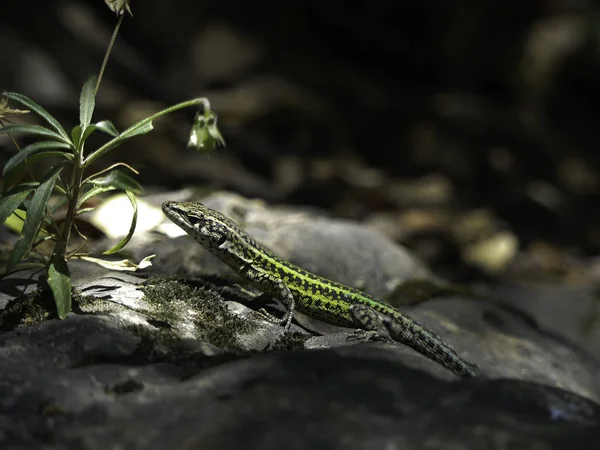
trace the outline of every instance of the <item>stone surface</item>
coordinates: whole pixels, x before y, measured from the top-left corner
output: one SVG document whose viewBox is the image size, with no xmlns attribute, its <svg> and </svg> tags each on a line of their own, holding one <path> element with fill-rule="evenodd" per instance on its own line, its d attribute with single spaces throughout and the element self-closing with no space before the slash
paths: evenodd
<svg viewBox="0 0 600 450">
<path fill-rule="evenodd" d="M 273 314 L 284 314 L 279 302 L 251 288 L 187 236 L 172 239 L 147 234 L 132 245 L 133 253 L 157 254 L 153 267 L 135 274 L 111 271 L 84 261 L 72 261 L 71 271 L 78 294 L 74 299 L 74 312 L 63 322 L 52 318 L 49 296 L 19 295 L 23 288 L 34 295 L 35 279 L 28 272 L 2 280 L 0 305 L 0 449 L 47 449 L 282 448 L 460 448 L 464 449 L 559 448 L 595 448 L 600 436 L 600 380 L 597 361 L 570 341 L 539 327 L 527 308 L 520 309 L 506 301 L 441 291 L 430 299 L 399 308 L 436 331 L 465 358 L 478 364 L 485 378 L 466 382 L 405 346 L 351 341 L 351 329 L 333 326 L 297 313 L 290 334 L 284 335 L 280 327 L 264 320 L 256 311 L 264 307 Z M 359 226 L 316 217 L 313 211 L 286 212 L 225 195 L 208 200 L 248 227 L 260 239 L 299 264 L 338 279 L 366 280 L 370 290 L 387 294 L 401 280 L 418 278 L 438 282 L 409 252 Z M 185 278 L 153 277 L 158 274 L 194 274 Z M 362 265 L 359 254 L 367 254 Z"/>
<path fill-rule="evenodd" d="M 379 448 L 453 448 L 472 449 L 549 448 L 596 448 L 600 415 L 598 406 L 576 396 L 519 381 L 469 382 L 444 382 L 405 367 L 397 359 L 384 357 L 385 350 L 374 351 L 368 345 L 349 348 L 275 354 L 224 363 L 192 375 L 171 365 L 159 364 L 141 366 L 94 364 L 38 373 L 27 389 L 13 395 L 10 402 L 3 402 L 0 411 L 0 443 L 4 449 L 25 448 L 103 449 L 110 448 L 148 449 L 221 448 L 242 449 L 279 449 L 283 444 L 290 449 L 320 448 L 374 449 Z"/>
</svg>

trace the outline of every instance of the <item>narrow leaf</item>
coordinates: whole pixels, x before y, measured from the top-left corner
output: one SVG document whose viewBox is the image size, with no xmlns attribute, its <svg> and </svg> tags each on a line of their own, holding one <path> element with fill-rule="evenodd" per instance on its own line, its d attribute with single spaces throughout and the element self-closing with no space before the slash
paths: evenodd
<svg viewBox="0 0 600 450">
<path fill-rule="evenodd" d="M 91 125 L 84 127 L 77 125 L 72 130 L 72 139 L 75 146 L 80 151 L 83 147 L 83 145 L 87 139 L 97 128 L 95 125 Z"/>
<path fill-rule="evenodd" d="M 117 167 L 123 167 L 127 169 L 134 174 L 138 176 L 139 172 L 131 166 L 123 162 L 118 162 L 116 163 L 111 165 L 93 174 L 86 178 L 83 182 L 86 183 L 90 180 L 99 178 L 101 174 L 102 175 L 108 172 L 109 172 Z"/>
<path fill-rule="evenodd" d="M 119 137 L 118 137 L 111 140 L 98 149 L 94 151 L 86 157 L 84 159 L 82 166 L 84 169 L 88 167 L 92 164 L 101 156 L 108 151 L 118 146 L 121 142 Z"/>
<path fill-rule="evenodd" d="M 139 195 L 143 193 L 143 189 L 138 182 L 122 170 L 114 169 L 117 167 L 123 167 L 138 175 L 138 173 L 135 169 L 128 165 L 120 162 L 113 165 L 87 178 L 84 182 L 84 188 L 88 188 L 80 195 L 77 205 L 78 208 L 86 201 L 100 194 L 114 190 L 130 191 Z"/>
<path fill-rule="evenodd" d="M 40 183 L 31 183 L 29 184 L 23 184 L 15 187 L 1 196 L 0 201 L 0 224 L 3 224 L 12 213 L 22 204 L 25 199 Z"/>
<path fill-rule="evenodd" d="M 143 269 L 152 266 L 151 259 L 155 257 L 155 255 L 150 255 L 141 260 L 137 265 L 133 262 L 126 259 L 118 261 L 111 261 L 105 260 L 98 258 L 86 256 L 77 256 L 74 258 L 80 259 L 94 263 L 99 265 L 108 269 L 119 271 L 135 271 Z"/>
<path fill-rule="evenodd" d="M 67 152 L 53 151 L 47 149 L 69 149 L 72 147 L 64 142 L 48 141 L 41 141 L 22 148 L 21 150 L 8 160 L 2 172 L 3 178 L 10 171 L 26 159 L 35 156 L 46 155 L 44 156 L 53 155 L 62 155 L 69 160 L 73 158 L 72 154 Z"/>
<path fill-rule="evenodd" d="M 134 194 L 126 190 L 126 194 L 130 201 L 132 205 L 133 209 L 133 215 L 132 220 L 128 234 L 116 245 L 112 248 L 102 253 L 106 255 L 115 253 L 122 249 L 130 240 L 134 234 L 137 223 L 137 204 L 136 199 Z"/>
<path fill-rule="evenodd" d="M 75 148 L 79 149 L 80 147 L 81 139 L 83 131 L 82 127 L 79 124 L 72 129 L 71 134 L 71 138 Z"/>
<path fill-rule="evenodd" d="M 55 184 L 54 188 L 55 190 L 56 191 L 64 196 L 66 196 L 68 195 L 66 190 L 61 186 L 59 184 Z"/>
<path fill-rule="evenodd" d="M 7 271 L 11 271 L 30 250 L 32 245 L 35 240 L 43 220 L 47 204 L 57 178 L 66 165 L 62 163 L 53 168 L 47 175 L 44 180 L 37 188 L 27 209 L 27 214 L 23 229 L 23 235 L 20 240 L 16 243 L 7 262 Z"/>
<path fill-rule="evenodd" d="M 80 99 L 80 125 L 83 130 L 92 123 L 91 122 L 95 106 L 95 90 L 96 78 L 97 77 L 93 76 L 88 78 L 83 87 L 81 92 Z"/>
<path fill-rule="evenodd" d="M 18 234 L 21 234 L 22 232 L 24 220 L 23 219 L 26 215 L 25 211 L 17 209 L 4 221 L 4 226 Z"/>
<path fill-rule="evenodd" d="M 78 208 L 87 201 L 96 196 L 103 193 L 115 190 L 116 188 L 112 186 L 93 186 L 87 185 L 88 189 L 80 195 L 77 204 L 77 208 Z"/>
<path fill-rule="evenodd" d="M 115 169 L 96 177 L 87 178 L 87 183 L 90 183 L 96 186 L 109 187 L 109 186 L 119 190 L 128 191 L 139 195 L 143 193 L 143 189 L 141 185 L 127 173 L 120 169 Z"/>
<path fill-rule="evenodd" d="M 4 92 L 3 95 L 8 98 L 15 101 L 20 103 L 26 106 L 36 113 L 42 118 L 61 136 L 63 141 L 68 141 L 68 135 L 64 129 L 56 119 L 43 108 L 39 105 L 27 97 L 23 95 L 17 93 L 9 92 Z"/>
<path fill-rule="evenodd" d="M 0 127 L 0 134 L 19 133 L 24 133 L 37 135 L 51 137 L 61 142 L 70 143 L 69 137 L 64 137 L 57 133 L 45 127 L 37 125 L 23 124 L 17 124 L 15 125 L 11 125 L 4 127 Z"/>
<path fill-rule="evenodd" d="M 79 209 L 76 211 L 76 215 L 80 215 L 85 213 L 88 212 L 92 211 L 96 209 L 96 207 L 89 207 L 85 208 Z"/>
<path fill-rule="evenodd" d="M 123 140 L 128 139 L 132 137 L 145 134 L 153 130 L 153 126 L 152 121 L 148 121 L 145 119 L 123 131 L 118 138 Z"/>
<path fill-rule="evenodd" d="M 0 96 L 0 121 L 6 118 L 13 116 L 26 114 L 30 113 L 30 110 L 21 110 L 9 107 L 8 106 L 8 100 L 5 96 Z"/>
<path fill-rule="evenodd" d="M 152 266 L 151 260 L 157 255 L 152 254 L 154 255 L 149 255 L 142 259 L 138 264 L 138 268 L 141 269 L 143 269 Z"/>
<path fill-rule="evenodd" d="M 84 143 L 90 135 L 94 132 L 96 131 L 97 127 L 94 125 L 90 125 L 86 127 L 84 132 L 81 138 Z"/>
<path fill-rule="evenodd" d="M 47 281 L 53 294 L 59 319 L 64 319 L 71 310 L 71 279 L 69 270 L 64 255 L 55 254 L 52 255 L 48 270 L 48 276 Z"/>
<path fill-rule="evenodd" d="M 19 271 L 34 269 L 36 269 L 36 273 L 39 269 L 45 269 L 47 268 L 47 264 L 41 261 L 29 261 L 25 262 L 22 262 L 13 270 L 10 272 L 13 274 Z M 4 275 L 8 273 L 6 273 L 1 274 Z"/>
<path fill-rule="evenodd" d="M 16 181 L 18 181 L 26 170 L 29 164 L 33 164 L 40 159 L 55 157 L 64 160 L 64 153 L 60 150 L 50 150 L 36 154 L 28 158 L 12 169 L 3 176 L 3 178 L 8 185 L 14 185 Z M 59 161 L 47 159 L 46 163 L 46 167 L 51 167 Z M 55 189 L 58 189 L 58 184 L 55 184 Z M 64 193 L 64 189 L 61 189 Z"/>
<path fill-rule="evenodd" d="M 97 129 L 113 137 L 117 137 L 119 134 L 119 132 L 111 121 L 105 120 L 107 121 L 101 121 L 96 123 L 95 125 Z"/>
</svg>

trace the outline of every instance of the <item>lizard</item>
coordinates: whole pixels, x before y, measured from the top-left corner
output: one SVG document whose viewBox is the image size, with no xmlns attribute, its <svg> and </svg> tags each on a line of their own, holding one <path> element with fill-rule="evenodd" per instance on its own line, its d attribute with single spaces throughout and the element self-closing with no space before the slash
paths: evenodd
<svg viewBox="0 0 600 450">
<path fill-rule="evenodd" d="M 356 328 L 356 337 L 401 343 L 453 372 L 459 377 L 465 379 L 479 376 L 477 366 L 462 359 L 451 346 L 434 331 L 418 322 L 394 307 L 361 291 L 313 274 L 279 257 L 258 242 L 229 217 L 198 202 L 181 202 L 167 201 L 162 204 L 163 211 L 169 219 L 191 236 L 207 250 L 216 256 L 259 290 L 280 300 L 286 311 L 282 318 L 277 318 L 263 309 L 258 312 L 270 321 L 284 326 L 284 333 L 289 330 L 295 310 L 334 325 Z"/>
</svg>

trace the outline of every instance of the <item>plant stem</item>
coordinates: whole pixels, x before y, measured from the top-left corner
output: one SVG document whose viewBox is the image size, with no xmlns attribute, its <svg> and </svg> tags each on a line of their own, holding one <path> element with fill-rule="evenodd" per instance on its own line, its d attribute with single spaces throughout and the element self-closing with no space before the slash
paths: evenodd
<svg viewBox="0 0 600 450">
<path fill-rule="evenodd" d="M 108 60 L 116 39 L 119 30 L 125 14 L 120 14 L 112 35 L 103 60 L 97 81 L 95 87 L 94 94 L 96 95 L 98 91 Z"/>
<path fill-rule="evenodd" d="M 74 221 L 75 217 L 77 204 L 83 177 L 82 156 L 82 150 L 79 157 L 74 159 L 74 167 L 71 179 L 72 183 L 72 188 L 69 194 L 69 203 L 68 208 L 63 226 L 63 232 L 55 247 L 55 253 L 56 253 L 65 257 L 69 241 L 71 230 L 74 225 Z"/>
<path fill-rule="evenodd" d="M 86 166 L 84 165 L 85 159 L 83 156 L 83 145 L 78 152 L 78 157 L 74 159 L 74 167 L 71 179 L 71 189 L 69 193 L 69 204 L 63 227 L 62 235 L 56 244 L 55 251 L 58 255 L 66 256 L 71 230 L 74 226 L 74 222 L 78 200 L 83 179 L 83 173 Z M 96 95 L 103 77 L 106 66 L 125 14 L 120 14 L 107 48 L 96 83 L 94 91 L 94 95 Z"/>
<path fill-rule="evenodd" d="M 82 164 L 82 168 L 87 168 L 92 164 L 100 157 L 108 151 L 116 147 L 129 138 L 136 135 L 138 130 L 149 124 L 154 120 L 177 110 L 196 105 L 203 105 L 206 111 L 210 109 L 210 101 L 206 98 L 202 97 L 182 102 L 160 111 L 136 123 L 125 130 L 118 136 L 114 138 L 87 156 Z"/>
<path fill-rule="evenodd" d="M 69 193 L 69 203 L 63 227 L 62 235 L 56 245 L 55 252 L 63 256 L 66 256 L 71 230 L 74 226 L 74 222 L 79 195 L 82 184 L 85 158 L 83 156 L 83 146 L 78 152 L 78 157 L 74 159 L 74 167 L 71 179 L 71 189 Z M 94 94 L 96 97 L 106 67 L 124 17 L 124 14 L 120 14 L 114 29 L 101 66 L 94 90 Z"/>
</svg>

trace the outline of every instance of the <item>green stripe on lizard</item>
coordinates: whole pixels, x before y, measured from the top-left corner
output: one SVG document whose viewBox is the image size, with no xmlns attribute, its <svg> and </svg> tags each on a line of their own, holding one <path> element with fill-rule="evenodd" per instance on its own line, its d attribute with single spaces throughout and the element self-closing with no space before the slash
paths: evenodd
<svg viewBox="0 0 600 450">
<path fill-rule="evenodd" d="M 456 351 L 432 330 L 416 321 L 390 305 L 380 301 L 365 293 L 311 273 L 277 256 L 260 244 L 233 221 L 221 213 L 211 209 L 198 202 L 175 202 L 167 201 L 162 207 L 165 214 L 176 224 L 193 237 L 204 247 L 261 290 L 281 300 L 286 309 L 283 319 L 277 319 L 262 309 L 262 314 L 271 321 L 283 324 L 288 331 L 295 310 L 332 324 L 354 328 L 383 340 L 401 342 L 463 378 L 470 378 L 478 375 L 476 366 L 463 360 Z"/>
</svg>

